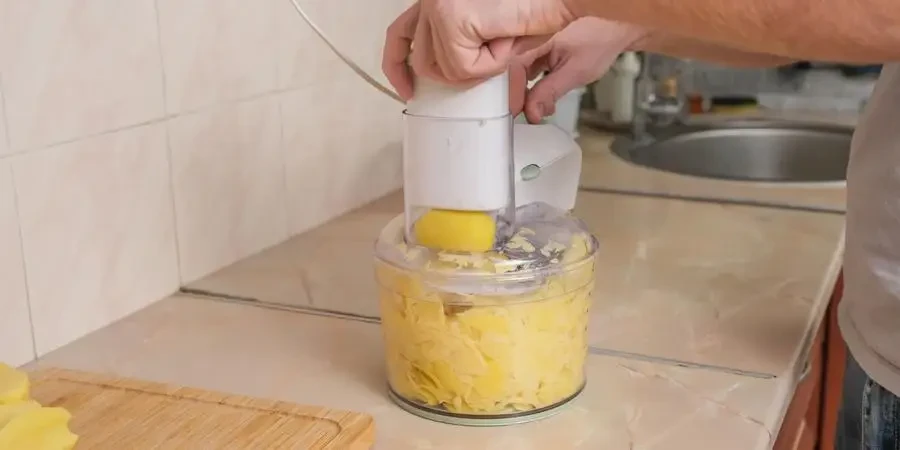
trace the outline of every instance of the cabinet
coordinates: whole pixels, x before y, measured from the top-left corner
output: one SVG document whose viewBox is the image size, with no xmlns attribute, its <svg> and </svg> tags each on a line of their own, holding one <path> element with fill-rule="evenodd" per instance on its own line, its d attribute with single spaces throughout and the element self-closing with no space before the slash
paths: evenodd
<svg viewBox="0 0 900 450">
<path fill-rule="evenodd" d="M 822 410 L 819 443 L 822 450 L 834 450 L 834 436 L 837 426 L 838 412 L 841 401 L 841 395 L 847 350 L 838 326 L 837 309 L 843 293 L 843 277 L 840 276 L 831 299 L 827 318 L 826 353 L 826 362 L 824 370 L 824 386 L 822 394 Z"/>
<path fill-rule="evenodd" d="M 789 406 L 774 446 L 774 450 L 816 450 L 819 439 L 821 397 L 824 375 L 825 340 L 827 332 L 826 324 L 824 320 L 817 333 L 809 354 L 809 359 L 802 373 L 793 398 Z"/>
<path fill-rule="evenodd" d="M 837 325 L 837 309 L 843 290 L 843 276 L 839 276 L 824 319 L 817 332 L 810 351 L 808 363 L 789 406 L 774 446 L 774 450 L 830 450 L 834 448 L 834 433 L 837 421 L 837 412 L 840 405 L 842 381 L 846 354 L 846 350 Z"/>
</svg>

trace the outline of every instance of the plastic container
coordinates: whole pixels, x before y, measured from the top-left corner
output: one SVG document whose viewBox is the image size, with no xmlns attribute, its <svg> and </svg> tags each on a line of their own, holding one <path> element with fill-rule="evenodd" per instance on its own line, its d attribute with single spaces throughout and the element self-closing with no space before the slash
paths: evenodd
<svg viewBox="0 0 900 450">
<path fill-rule="evenodd" d="M 387 376 L 392 399 L 405 410 L 433 420 L 460 425 L 493 426 L 525 422 L 549 416 L 578 395 L 585 385 L 585 361 L 587 354 L 587 326 L 594 282 L 597 241 L 578 219 L 545 204 L 537 203 L 517 208 L 511 236 L 485 252 L 450 252 L 410 245 L 404 240 L 404 216 L 395 217 L 382 231 L 377 242 L 375 263 L 385 348 Z"/>
<path fill-rule="evenodd" d="M 613 123 L 629 123 L 633 120 L 635 112 L 635 91 L 636 81 L 641 71 L 641 65 L 639 57 L 633 52 L 624 52 L 619 57 L 611 69 L 614 74 L 614 84 L 611 113 Z"/>
</svg>

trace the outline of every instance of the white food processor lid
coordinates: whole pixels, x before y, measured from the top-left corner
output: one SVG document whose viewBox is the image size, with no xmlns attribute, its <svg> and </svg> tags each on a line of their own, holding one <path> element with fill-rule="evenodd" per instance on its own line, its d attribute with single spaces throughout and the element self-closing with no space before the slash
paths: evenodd
<svg viewBox="0 0 900 450">
<path fill-rule="evenodd" d="M 377 259 L 400 271 L 414 274 L 427 284 L 444 291 L 467 295 L 514 295 L 526 293 L 538 287 L 549 277 L 578 269 L 584 265 L 593 263 L 599 244 L 583 222 L 567 212 L 558 210 L 546 204 L 535 203 L 518 208 L 516 212 L 516 224 L 510 232 L 511 237 L 504 242 L 498 242 L 491 251 L 466 253 L 442 251 L 406 244 L 404 237 L 404 218 L 401 214 L 386 225 L 376 242 L 375 253 Z M 583 286 L 571 286 L 566 288 L 577 289 Z"/>
</svg>

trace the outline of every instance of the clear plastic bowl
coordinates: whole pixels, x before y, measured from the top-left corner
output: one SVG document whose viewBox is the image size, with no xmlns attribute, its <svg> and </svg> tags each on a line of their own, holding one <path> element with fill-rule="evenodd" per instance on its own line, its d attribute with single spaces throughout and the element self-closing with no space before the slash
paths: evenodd
<svg viewBox="0 0 900 450">
<path fill-rule="evenodd" d="M 585 385 L 584 365 L 587 354 L 587 329 L 595 272 L 596 241 L 579 222 L 568 216 L 562 218 L 567 228 L 568 248 L 557 257 L 540 264 L 521 264 L 517 270 L 490 261 L 510 259 L 495 253 L 450 257 L 403 245 L 403 219 L 401 215 L 386 227 L 376 246 L 376 267 L 388 379 L 392 396 L 404 409 L 435 420 L 466 425 L 500 425 L 528 421 L 547 416 L 579 394 Z"/>
</svg>

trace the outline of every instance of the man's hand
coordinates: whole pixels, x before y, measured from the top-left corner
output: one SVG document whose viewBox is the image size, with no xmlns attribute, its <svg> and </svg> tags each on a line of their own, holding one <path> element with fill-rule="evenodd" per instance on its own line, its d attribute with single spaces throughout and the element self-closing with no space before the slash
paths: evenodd
<svg viewBox="0 0 900 450">
<path fill-rule="evenodd" d="M 574 20 L 564 0 L 420 0 L 400 16 L 388 29 L 383 53 L 382 70 L 402 98 L 408 101 L 413 89 L 410 68 L 419 76 L 424 76 L 449 84 L 470 84 L 504 72 L 508 67 L 516 51 L 522 50 L 522 45 L 515 45 L 517 38 L 532 36 L 552 35 Z"/>
<path fill-rule="evenodd" d="M 529 122 L 536 123 L 555 112 L 555 103 L 564 95 L 573 89 L 587 84 L 601 77 L 615 61 L 618 55 L 644 36 L 645 32 L 637 27 L 592 17 L 587 17 L 576 20 L 541 45 L 514 58 L 510 65 L 510 105 L 513 115 L 524 111 Z M 526 86 L 527 81 L 545 74 L 529 91 Z"/>
</svg>

